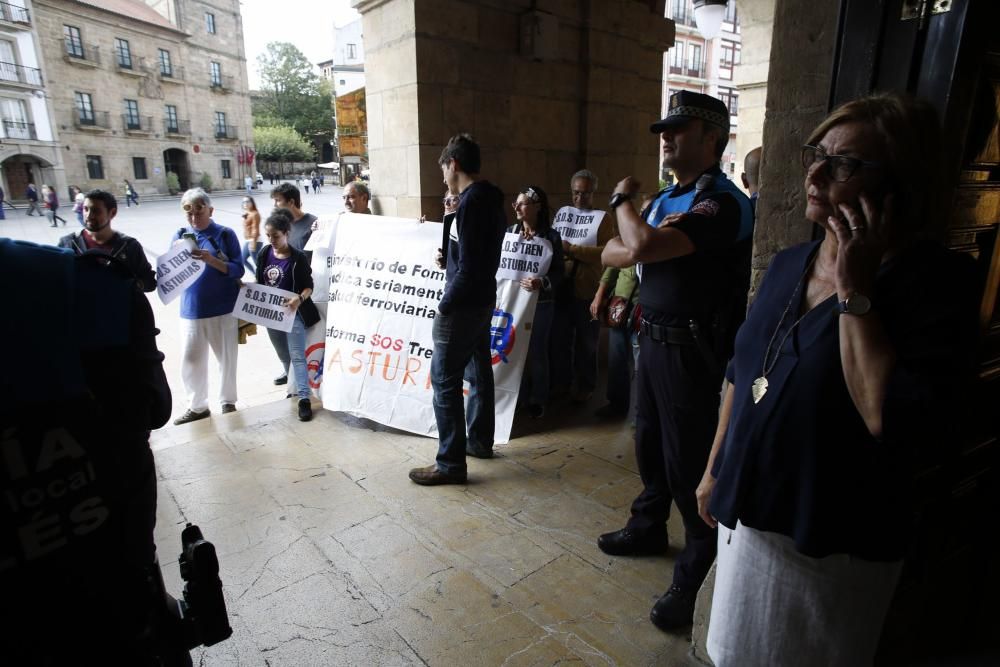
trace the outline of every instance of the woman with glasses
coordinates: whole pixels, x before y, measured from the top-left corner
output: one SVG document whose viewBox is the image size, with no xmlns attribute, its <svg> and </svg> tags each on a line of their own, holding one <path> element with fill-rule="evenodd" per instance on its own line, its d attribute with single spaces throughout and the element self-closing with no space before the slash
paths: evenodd
<svg viewBox="0 0 1000 667">
<path fill-rule="evenodd" d="M 699 514 L 712 527 L 719 523 L 717 570 L 707 647 L 716 666 L 777 664 L 870 665 L 912 532 L 911 470 L 916 452 L 942 439 L 955 402 L 973 367 L 978 292 L 970 261 L 928 240 L 935 222 L 936 190 L 926 187 L 939 165 L 940 128 L 931 105 L 892 93 L 852 101 L 835 110 L 814 130 L 802 152 L 807 219 L 820 228 L 820 239 L 777 253 L 737 336 L 715 442 L 698 494 Z"/>
<path fill-rule="evenodd" d="M 320 321 L 319 311 L 310 298 L 313 291 L 313 282 L 310 262 L 305 253 L 289 244 L 289 234 L 293 220 L 292 214 L 287 209 L 275 209 L 265 222 L 265 234 L 269 243 L 260 249 L 257 259 L 256 280 L 260 284 L 294 292 L 296 296 L 286 300 L 285 305 L 295 311 L 295 318 L 292 329 L 286 335 L 288 355 L 294 371 L 298 401 L 298 418 L 302 421 L 309 421 L 312 417 L 310 390 L 305 352 L 306 347 L 307 329 Z"/>
<path fill-rule="evenodd" d="M 564 273 L 562 241 L 560 235 L 550 224 L 551 214 L 546 193 L 538 186 L 528 186 L 520 191 L 513 205 L 517 223 L 507 228 L 507 232 L 520 234 L 526 240 L 545 239 L 551 244 L 553 255 L 549 270 L 545 276 L 520 279 L 521 289 L 539 294 L 535 312 L 524 374 L 524 382 L 527 386 L 527 400 L 529 416 L 539 418 L 544 415 L 550 387 L 550 367 L 548 350 L 554 311 L 554 291 L 562 281 Z"/>
<path fill-rule="evenodd" d="M 261 216 L 252 196 L 247 196 L 242 200 L 244 243 L 242 249 L 242 257 L 244 265 L 248 271 L 256 272 L 255 260 L 259 249 Z"/>
</svg>

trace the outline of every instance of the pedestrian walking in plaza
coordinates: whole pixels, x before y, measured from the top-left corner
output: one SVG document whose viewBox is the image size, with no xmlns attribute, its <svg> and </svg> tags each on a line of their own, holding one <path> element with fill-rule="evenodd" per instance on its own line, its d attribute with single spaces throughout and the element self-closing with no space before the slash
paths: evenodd
<svg viewBox="0 0 1000 667">
<path fill-rule="evenodd" d="M 36 210 L 38 215 L 44 217 L 42 210 L 39 204 L 39 194 L 37 188 L 33 183 L 29 183 L 24 194 L 28 202 L 27 215 L 32 216 Z"/>
<path fill-rule="evenodd" d="M 85 226 L 84 218 L 85 196 L 78 186 L 71 186 L 71 190 L 74 194 L 74 199 L 73 210 L 76 216 L 77 220 L 81 227 Z M 115 208 L 117 211 L 117 204 Z"/>
<path fill-rule="evenodd" d="M 252 195 L 253 185 L 253 180 L 251 176 L 247 175 L 244 179 L 244 185 L 248 196 Z"/>
<path fill-rule="evenodd" d="M 126 203 L 129 208 L 133 202 L 137 206 L 139 205 L 137 192 L 132 184 L 126 179 L 124 181 L 125 187 Z"/>
<path fill-rule="evenodd" d="M 5 219 L 4 207 L 5 201 L 5 192 L 0 185 L 0 220 Z"/>
<path fill-rule="evenodd" d="M 260 247 L 260 214 L 254 200 L 251 196 L 246 196 L 242 202 L 244 233 L 244 242 L 242 250 L 242 257 L 244 265 L 250 272 L 256 273 L 256 257 Z"/>
<path fill-rule="evenodd" d="M 55 190 L 48 185 L 43 185 L 43 194 L 45 205 L 49 212 L 49 216 L 51 223 L 51 227 L 57 227 L 56 220 L 61 221 L 65 227 L 66 220 L 58 215 L 59 201 Z"/>
</svg>

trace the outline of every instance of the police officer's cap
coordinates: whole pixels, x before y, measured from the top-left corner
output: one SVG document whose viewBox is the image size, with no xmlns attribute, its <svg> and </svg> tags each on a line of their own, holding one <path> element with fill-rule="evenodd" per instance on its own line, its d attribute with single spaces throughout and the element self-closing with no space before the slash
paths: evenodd
<svg viewBox="0 0 1000 667">
<path fill-rule="evenodd" d="M 681 90 L 670 96 L 667 117 L 651 125 L 650 131 L 657 134 L 668 128 L 680 126 L 692 119 L 697 118 L 722 128 L 728 134 L 730 130 L 730 119 L 727 106 L 720 100 L 709 95 Z"/>
</svg>

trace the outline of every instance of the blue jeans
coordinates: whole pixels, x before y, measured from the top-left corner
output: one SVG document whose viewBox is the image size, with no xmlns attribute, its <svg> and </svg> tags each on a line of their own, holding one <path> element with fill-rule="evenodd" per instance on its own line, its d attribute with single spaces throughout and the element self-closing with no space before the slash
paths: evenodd
<svg viewBox="0 0 1000 667">
<path fill-rule="evenodd" d="M 256 272 L 256 252 L 251 252 L 250 249 L 249 242 L 245 241 L 242 248 L 242 258 L 244 266 L 254 275 Z M 256 250 L 259 251 L 261 247 L 259 241 L 256 243 Z"/>
<path fill-rule="evenodd" d="M 468 440 L 475 449 L 492 449 L 495 429 L 494 381 L 490 351 L 490 329 L 494 306 L 485 306 L 454 311 L 447 315 L 438 313 L 434 320 L 432 333 L 434 346 L 431 368 L 431 379 L 434 392 L 433 404 L 439 437 L 439 449 L 436 460 L 438 469 L 448 474 L 458 474 L 466 472 L 466 445 Z M 463 397 L 463 378 L 471 382 L 466 415 Z"/>
<path fill-rule="evenodd" d="M 306 328 L 300 314 L 296 312 L 292 330 L 286 334 L 287 342 L 287 349 L 291 364 L 294 370 L 297 393 L 299 399 L 310 399 L 310 391 L 305 353 L 306 343 Z"/>
<path fill-rule="evenodd" d="M 270 341 L 278 357 L 282 367 L 284 376 L 287 375 L 291 362 L 291 358 L 289 351 L 288 334 L 282 331 L 268 328 L 267 330 Z"/>
<path fill-rule="evenodd" d="M 623 412 L 627 412 L 629 408 L 632 388 L 632 382 L 637 354 L 637 347 L 633 348 L 633 344 L 636 339 L 635 335 L 632 331 L 622 328 L 609 328 L 608 333 L 608 349 L 607 390 L 606 395 L 609 403 Z"/>
<path fill-rule="evenodd" d="M 527 402 L 531 405 L 545 405 L 549 399 L 550 378 L 549 343 L 554 313 L 554 302 L 548 301 L 536 305 L 524 376 L 522 383 L 527 382 L 528 386 Z"/>
</svg>

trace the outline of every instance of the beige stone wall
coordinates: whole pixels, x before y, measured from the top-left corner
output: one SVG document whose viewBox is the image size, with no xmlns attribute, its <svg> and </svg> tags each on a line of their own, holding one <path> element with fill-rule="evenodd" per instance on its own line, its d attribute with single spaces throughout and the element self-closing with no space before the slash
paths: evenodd
<svg viewBox="0 0 1000 667">
<path fill-rule="evenodd" d="M 740 94 L 739 116 L 740 120 L 739 132 L 736 139 L 737 178 L 742 173 L 745 156 L 754 148 L 762 145 L 768 77 L 771 53 L 775 0 L 741 0 L 739 6 L 742 40 L 742 51 L 741 64 L 734 70 L 734 82 Z"/>
<path fill-rule="evenodd" d="M 43 56 L 47 94 L 51 101 L 69 183 L 86 188 L 99 187 L 123 194 L 123 179 L 130 179 L 141 194 L 167 191 L 163 152 L 175 148 L 186 152 L 194 185 L 205 171 L 212 177 L 214 189 L 242 187 L 242 175 L 234 151 L 240 144 L 252 144 L 252 125 L 238 1 L 218 0 L 215 4 L 180 0 L 177 4 L 184 31 L 126 17 L 68 0 L 37 0 L 34 4 L 40 46 Z M 63 25 L 79 27 L 84 45 L 99 47 L 100 63 L 95 67 L 69 62 L 64 58 Z M 90 93 L 95 111 L 109 112 L 110 130 L 76 128 L 74 92 Z M 128 39 L 136 71 L 142 58 L 148 68 L 142 76 L 119 72 L 114 59 L 114 38 Z M 151 132 L 138 133 L 124 131 L 124 99 L 138 100 L 140 117 L 151 116 Z M 177 106 L 178 120 L 190 122 L 189 136 L 166 136 L 164 122 L 166 104 Z M 183 73 L 183 81 L 172 81 L 159 76 L 158 49 L 169 50 L 173 67 Z M 237 141 L 215 139 L 215 111 L 225 112 L 227 124 L 235 127 Z M 232 77 L 230 87 L 223 91 L 210 87 L 209 62 L 220 62 L 222 77 Z M 105 179 L 88 178 L 86 155 L 101 156 Z M 135 180 L 132 161 L 134 157 L 146 158 L 147 180 Z M 210 36 L 205 29 L 204 11 L 216 14 L 216 33 Z M 230 160 L 231 179 L 223 179 L 221 161 Z"/>
<path fill-rule="evenodd" d="M 663 52 L 673 44 L 673 25 L 646 2 L 635 0 L 570 1 L 566 0 L 420 0 L 354 0 L 364 20 L 369 127 L 369 154 L 377 211 L 391 215 L 440 217 L 443 187 L 437 159 L 449 136 L 470 131 L 483 148 L 483 175 L 510 194 L 527 183 L 546 188 L 555 207 L 567 202 L 571 173 L 585 166 L 600 177 L 598 202 L 604 201 L 618 179 L 633 173 L 650 190 L 657 189 L 658 145 L 648 126 L 659 117 Z M 540 12 L 554 17 L 554 29 L 545 36 L 546 59 L 536 60 L 520 52 L 520 19 L 533 6 Z"/>
</svg>

